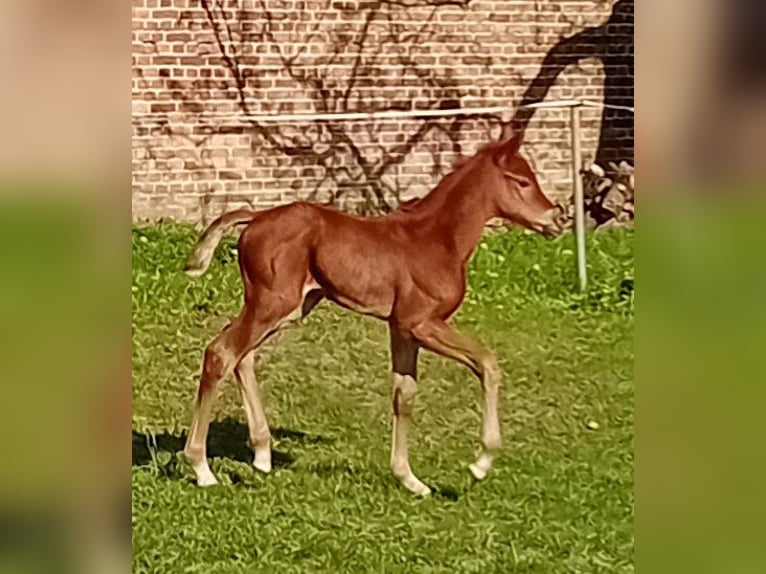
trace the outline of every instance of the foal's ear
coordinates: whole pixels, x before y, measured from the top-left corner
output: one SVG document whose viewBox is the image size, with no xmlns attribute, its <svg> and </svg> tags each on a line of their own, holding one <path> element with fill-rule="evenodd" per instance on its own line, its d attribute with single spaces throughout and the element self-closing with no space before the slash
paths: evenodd
<svg viewBox="0 0 766 574">
<path fill-rule="evenodd" d="M 517 154 L 519 151 L 523 142 L 523 131 L 513 133 L 511 137 L 497 150 L 494 157 L 495 163 L 499 166 L 504 167 L 508 165 L 508 160 Z"/>
</svg>

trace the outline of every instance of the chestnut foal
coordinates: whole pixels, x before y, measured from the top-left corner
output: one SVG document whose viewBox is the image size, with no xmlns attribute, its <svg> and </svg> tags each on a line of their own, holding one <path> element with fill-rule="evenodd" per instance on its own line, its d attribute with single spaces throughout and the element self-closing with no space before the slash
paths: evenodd
<svg viewBox="0 0 766 574">
<path fill-rule="evenodd" d="M 239 315 L 206 347 L 195 411 L 184 451 L 201 486 L 216 484 L 206 458 L 206 442 L 216 384 L 233 371 L 241 388 L 256 469 L 268 473 L 271 468 L 270 432 L 254 375 L 254 354 L 259 345 L 285 325 L 306 315 L 324 297 L 346 308 L 389 322 L 393 378 L 393 423 L 391 461 L 393 473 L 406 488 L 419 495 L 429 495 L 430 489 L 413 474 L 408 459 L 407 437 L 411 422 L 417 377 L 416 366 L 420 347 L 465 364 L 480 380 L 483 392 L 482 451 L 469 469 L 478 481 L 486 477 L 501 441 L 497 409 L 500 372 L 492 352 L 454 329 L 448 322 L 462 302 L 466 288 L 466 267 L 488 221 L 496 216 L 548 236 L 560 233 L 562 209 L 546 199 L 529 164 L 519 153 L 520 134 L 508 140 L 487 145 L 470 158 L 462 161 L 424 198 L 408 202 L 386 217 L 358 218 L 317 204 L 297 202 L 260 212 L 239 210 L 221 216 L 205 230 L 185 269 L 191 277 L 204 274 L 225 231 L 236 224 L 247 224 L 238 241 L 239 264 L 244 287 L 244 306 Z"/>
</svg>

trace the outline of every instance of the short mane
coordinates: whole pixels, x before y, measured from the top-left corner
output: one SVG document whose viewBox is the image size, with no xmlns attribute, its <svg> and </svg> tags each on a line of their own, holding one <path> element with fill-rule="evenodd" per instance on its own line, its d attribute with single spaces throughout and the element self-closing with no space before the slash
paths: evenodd
<svg viewBox="0 0 766 574">
<path fill-rule="evenodd" d="M 495 151 L 507 143 L 507 140 L 500 140 L 487 143 L 482 146 L 476 151 L 474 155 L 470 156 L 459 155 L 453 162 L 449 172 L 444 176 L 443 180 L 452 175 L 467 165 L 471 161 L 488 152 Z M 432 192 L 430 192 L 422 197 L 417 197 L 400 203 L 396 211 L 406 213 L 411 211 L 418 207 L 421 201 L 425 199 Z"/>
</svg>

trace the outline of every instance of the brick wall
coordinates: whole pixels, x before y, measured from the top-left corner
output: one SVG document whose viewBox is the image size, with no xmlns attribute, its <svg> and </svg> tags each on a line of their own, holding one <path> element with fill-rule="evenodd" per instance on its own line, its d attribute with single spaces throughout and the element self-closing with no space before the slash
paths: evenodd
<svg viewBox="0 0 766 574">
<path fill-rule="evenodd" d="M 369 211 L 430 191 L 458 154 L 469 154 L 479 145 L 500 135 L 502 117 L 457 117 L 431 120 L 399 119 L 321 123 L 258 123 L 247 120 L 248 114 L 490 106 L 577 97 L 633 106 L 633 0 L 606 1 L 592 0 L 133 0 L 133 219 L 206 220 L 224 210 L 245 206 L 266 207 L 300 198 L 334 202 L 346 209 Z M 527 131 L 525 151 L 539 172 L 545 191 L 558 200 L 570 193 L 568 111 L 543 109 L 534 113 L 518 112 L 512 120 Z M 587 159 L 633 159 L 633 118 L 629 113 L 584 109 L 583 148 Z"/>
</svg>

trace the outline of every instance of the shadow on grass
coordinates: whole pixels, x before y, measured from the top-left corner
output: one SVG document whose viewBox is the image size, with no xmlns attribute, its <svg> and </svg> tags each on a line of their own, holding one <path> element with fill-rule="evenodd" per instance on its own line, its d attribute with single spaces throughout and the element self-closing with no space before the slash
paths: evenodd
<svg viewBox="0 0 766 574">
<path fill-rule="evenodd" d="M 248 463 L 252 462 L 253 453 L 248 444 L 248 430 L 247 425 L 239 421 L 229 418 L 222 421 L 215 421 L 211 423 L 208 436 L 208 458 L 220 457 Z M 169 452 L 173 454 L 183 450 L 187 436 L 185 432 L 178 435 L 166 433 L 157 434 L 153 437 L 133 430 L 132 435 L 132 466 L 143 466 L 153 461 L 150 446 L 159 451 Z M 276 428 L 271 431 L 274 439 L 314 444 L 328 442 L 324 437 L 290 429 Z M 295 460 L 289 453 L 272 450 L 272 463 L 275 468 L 283 468 L 291 465 Z"/>
<path fill-rule="evenodd" d="M 248 444 L 248 429 L 245 423 L 228 418 L 221 421 L 215 421 L 211 423 L 208 436 L 208 458 L 224 458 L 250 464 L 254 456 Z M 132 430 L 132 466 L 143 466 L 152 463 L 153 459 L 151 448 L 157 453 L 166 453 L 173 455 L 183 450 L 187 436 L 185 432 L 178 435 L 162 433 L 152 436 Z M 355 475 L 363 473 L 364 469 L 355 466 L 346 461 L 318 461 L 307 466 L 307 471 L 323 476 L 328 476 L 340 473 Z M 293 441 L 304 444 L 324 444 L 332 441 L 324 437 L 290 429 L 275 428 L 271 430 L 273 438 L 282 441 Z M 431 484 L 435 498 L 457 502 L 461 496 L 467 492 L 463 489 L 447 485 Z M 284 468 L 289 466 L 296 460 L 287 452 L 272 450 L 272 463 L 275 468 Z M 178 478 L 175 471 L 166 471 L 166 476 Z M 232 482 L 239 483 L 241 478 L 232 475 Z"/>
<path fill-rule="evenodd" d="M 451 486 L 443 485 L 433 485 L 433 496 L 454 502 L 459 500 L 461 494 L 457 488 Z"/>
</svg>

